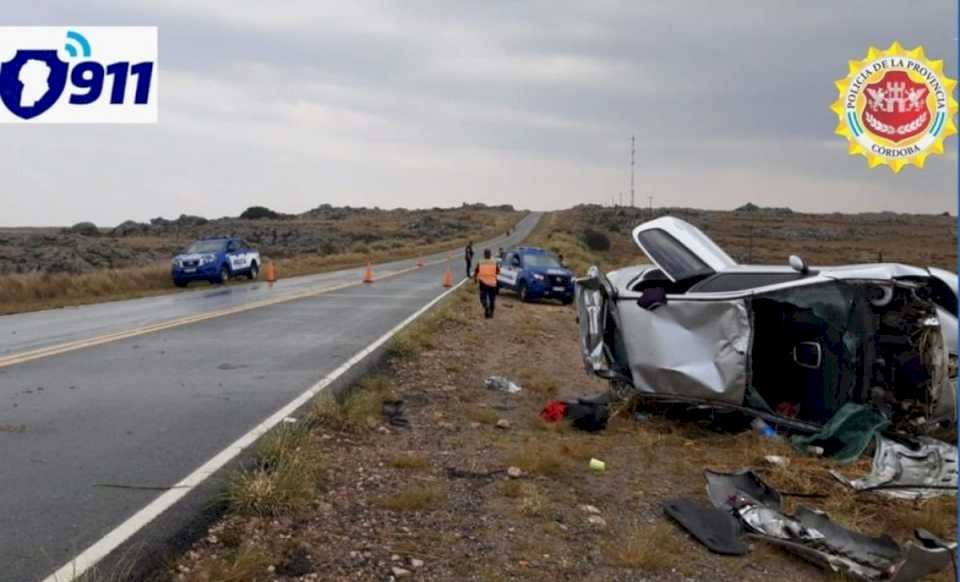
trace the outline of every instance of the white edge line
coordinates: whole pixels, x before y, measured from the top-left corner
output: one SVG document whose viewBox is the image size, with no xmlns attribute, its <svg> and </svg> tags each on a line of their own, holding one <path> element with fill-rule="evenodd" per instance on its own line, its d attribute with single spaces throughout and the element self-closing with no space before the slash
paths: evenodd
<svg viewBox="0 0 960 582">
<path fill-rule="evenodd" d="M 190 474 L 71 560 L 44 580 L 44 582 L 70 582 L 82 575 L 101 560 L 233 459 L 262 436 L 322 391 L 334 381 L 447 296 L 461 287 L 469 279 L 462 279 L 459 283 L 438 296 L 324 377 L 300 395 L 221 451 Z"/>
</svg>

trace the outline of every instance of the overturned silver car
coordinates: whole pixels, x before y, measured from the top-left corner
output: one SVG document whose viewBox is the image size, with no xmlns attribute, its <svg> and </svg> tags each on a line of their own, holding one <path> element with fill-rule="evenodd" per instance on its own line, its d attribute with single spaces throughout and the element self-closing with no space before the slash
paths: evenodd
<svg viewBox="0 0 960 582">
<path fill-rule="evenodd" d="M 634 228 L 633 240 L 653 263 L 619 269 L 604 275 L 594 267 L 577 282 L 577 304 L 586 371 L 611 380 L 614 394 L 634 393 L 665 400 L 739 409 L 803 429 L 823 425 L 845 402 L 872 404 L 885 413 L 896 427 L 917 429 L 953 421 L 956 413 L 957 315 L 957 275 L 940 269 L 891 264 L 809 267 L 795 255 L 785 266 L 739 265 L 697 227 L 673 217 L 661 217 Z"/>
</svg>

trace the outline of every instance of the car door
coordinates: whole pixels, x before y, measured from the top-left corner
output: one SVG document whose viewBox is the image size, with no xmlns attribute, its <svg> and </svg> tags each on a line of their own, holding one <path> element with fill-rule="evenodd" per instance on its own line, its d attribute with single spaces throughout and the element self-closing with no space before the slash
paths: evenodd
<svg viewBox="0 0 960 582">
<path fill-rule="evenodd" d="M 508 252 L 504 257 L 500 268 L 500 272 L 498 276 L 498 282 L 503 286 L 509 287 L 511 289 L 516 289 L 517 283 L 520 272 L 519 254 L 512 252 Z"/>
<path fill-rule="evenodd" d="M 246 254 L 237 240 L 230 240 L 227 245 L 226 252 L 226 257 L 232 271 L 241 271 L 247 268 L 246 259 L 245 260 Z"/>
<path fill-rule="evenodd" d="M 743 297 L 666 295 L 662 287 L 650 286 L 640 291 L 618 286 L 592 266 L 586 277 L 577 280 L 576 299 L 580 322 L 582 356 L 588 372 L 610 379 L 625 381 L 641 392 L 728 402 L 739 405 L 743 403 L 747 383 L 749 350 L 752 334 L 747 299 Z M 656 294 L 663 300 L 650 302 L 647 294 Z"/>
</svg>

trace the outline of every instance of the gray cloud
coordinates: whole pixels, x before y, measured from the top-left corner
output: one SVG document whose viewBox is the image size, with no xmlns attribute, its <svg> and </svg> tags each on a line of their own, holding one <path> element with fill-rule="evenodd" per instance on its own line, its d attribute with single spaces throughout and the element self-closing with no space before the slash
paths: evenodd
<svg viewBox="0 0 960 582">
<path fill-rule="evenodd" d="M 437 0 L 385 3 L 254 2 L 144 2 L 99 0 L 23 6 L 10 24 L 90 23 L 159 25 L 161 41 L 160 124 L 156 126 L 3 126 L 4 224 L 58 224 L 89 218 L 105 224 L 184 212 L 218 217 L 257 203 L 295 212 L 323 203 L 414 207 L 482 201 L 548 209 L 604 200 L 628 187 L 629 136 L 638 135 L 638 192 L 660 204 L 728 208 L 750 201 L 817 211 L 894 210 L 936 212 L 956 209 L 956 137 L 949 140 L 948 156 L 931 158 L 923 171 L 909 168 L 895 176 L 884 168 L 869 170 L 864 159 L 848 156 L 829 105 L 836 97 L 833 81 L 846 73 L 846 60 L 864 57 L 868 45 L 923 44 L 929 56 L 945 59 L 949 76 L 956 78 L 956 5 L 942 1 L 916 2 L 907 12 L 891 0 L 832 2 L 753 1 L 452 3 Z"/>
</svg>

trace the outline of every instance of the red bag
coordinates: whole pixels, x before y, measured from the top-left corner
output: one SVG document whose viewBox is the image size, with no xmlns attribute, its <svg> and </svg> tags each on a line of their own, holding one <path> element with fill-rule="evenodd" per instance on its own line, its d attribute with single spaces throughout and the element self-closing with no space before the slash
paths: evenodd
<svg viewBox="0 0 960 582">
<path fill-rule="evenodd" d="M 540 413 L 541 418 L 548 422 L 558 422 L 565 418 L 567 406 L 565 402 L 553 400 L 554 401 L 549 401 Z"/>
</svg>

